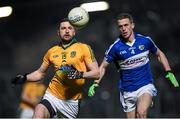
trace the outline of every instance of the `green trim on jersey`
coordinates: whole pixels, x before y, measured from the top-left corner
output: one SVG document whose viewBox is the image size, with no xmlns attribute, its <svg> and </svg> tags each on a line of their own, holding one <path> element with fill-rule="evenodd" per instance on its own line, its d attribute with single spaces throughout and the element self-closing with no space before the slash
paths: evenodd
<svg viewBox="0 0 180 119">
<path fill-rule="evenodd" d="M 93 51 L 89 45 L 87 45 L 89 49 L 91 56 L 92 61 L 94 62 L 95 61 L 95 57 Z"/>
</svg>

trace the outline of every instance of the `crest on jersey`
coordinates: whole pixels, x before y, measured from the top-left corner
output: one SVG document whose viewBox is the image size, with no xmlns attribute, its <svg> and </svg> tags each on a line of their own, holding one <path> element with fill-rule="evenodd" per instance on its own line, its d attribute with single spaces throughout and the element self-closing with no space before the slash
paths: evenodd
<svg viewBox="0 0 180 119">
<path fill-rule="evenodd" d="M 142 50 L 144 50 L 145 46 L 143 45 L 139 45 L 139 49 Z"/>
<path fill-rule="evenodd" d="M 72 51 L 70 54 L 70 58 L 71 56 L 72 58 L 76 56 L 76 51 Z"/>
</svg>

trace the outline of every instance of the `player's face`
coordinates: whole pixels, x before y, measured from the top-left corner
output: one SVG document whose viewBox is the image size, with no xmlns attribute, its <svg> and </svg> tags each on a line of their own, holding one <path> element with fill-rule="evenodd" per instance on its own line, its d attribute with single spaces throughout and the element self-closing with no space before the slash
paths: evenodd
<svg viewBox="0 0 180 119">
<path fill-rule="evenodd" d="M 63 22 L 60 24 L 60 25 L 58 33 L 59 37 L 63 40 L 67 41 L 71 41 L 72 39 L 75 35 L 75 28 L 67 21 Z"/>
<path fill-rule="evenodd" d="M 134 25 L 135 24 L 131 22 L 128 18 L 126 18 L 118 20 L 118 24 L 119 30 L 123 38 L 128 39 L 130 38 L 133 33 Z"/>
</svg>

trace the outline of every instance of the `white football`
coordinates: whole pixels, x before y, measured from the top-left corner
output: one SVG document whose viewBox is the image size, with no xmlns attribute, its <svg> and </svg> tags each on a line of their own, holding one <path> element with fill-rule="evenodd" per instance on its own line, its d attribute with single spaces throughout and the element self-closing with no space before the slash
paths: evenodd
<svg viewBox="0 0 180 119">
<path fill-rule="evenodd" d="M 68 18 L 71 24 L 76 27 L 78 28 L 82 28 L 82 27 L 86 26 L 89 21 L 89 14 L 88 13 L 84 8 L 80 7 L 76 7 L 72 9 L 71 9 L 69 13 L 68 14 Z"/>
</svg>

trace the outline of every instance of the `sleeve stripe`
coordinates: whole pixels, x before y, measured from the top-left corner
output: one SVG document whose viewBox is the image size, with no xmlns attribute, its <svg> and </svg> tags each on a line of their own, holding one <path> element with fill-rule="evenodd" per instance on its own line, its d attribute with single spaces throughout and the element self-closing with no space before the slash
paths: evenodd
<svg viewBox="0 0 180 119">
<path fill-rule="evenodd" d="M 150 40 L 156 48 L 157 48 L 157 47 L 153 40 L 148 36 L 146 38 Z"/>
<path fill-rule="evenodd" d="M 95 61 L 95 57 L 93 51 L 89 45 L 88 46 L 90 52 L 91 58 L 93 62 Z"/>
<path fill-rule="evenodd" d="M 120 39 L 118 38 L 109 48 L 106 52 L 105 54 L 108 54 L 111 49 Z"/>
</svg>

